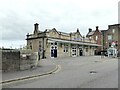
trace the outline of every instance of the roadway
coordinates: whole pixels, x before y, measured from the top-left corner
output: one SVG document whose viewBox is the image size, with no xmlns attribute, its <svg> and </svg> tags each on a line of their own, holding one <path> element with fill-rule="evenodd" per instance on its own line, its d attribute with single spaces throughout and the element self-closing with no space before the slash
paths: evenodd
<svg viewBox="0 0 120 90">
<path fill-rule="evenodd" d="M 32 80 L 23 81 L 14 83 L 5 86 L 3 87 L 12 88 L 118 88 L 118 59 L 116 58 L 110 58 L 104 57 L 106 58 L 102 58 L 99 56 L 84 56 L 80 57 L 73 57 L 63 58 L 51 59 L 53 63 L 54 63 L 59 66 L 59 69 L 55 72 L 46 76 L 44 76 L 32 79 Z"/>
</svg>

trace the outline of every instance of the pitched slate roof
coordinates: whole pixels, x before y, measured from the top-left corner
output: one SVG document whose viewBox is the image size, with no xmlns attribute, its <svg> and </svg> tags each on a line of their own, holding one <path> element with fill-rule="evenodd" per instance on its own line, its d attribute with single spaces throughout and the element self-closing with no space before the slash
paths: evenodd
<svg viewBox="0 0 120 90">
<path fill-rule="evenodd" d="M 92 32 L 88 32 L 87 36 L 91 36 L 96 32 L 94 31 L 90 31 Z"/>
</svg>

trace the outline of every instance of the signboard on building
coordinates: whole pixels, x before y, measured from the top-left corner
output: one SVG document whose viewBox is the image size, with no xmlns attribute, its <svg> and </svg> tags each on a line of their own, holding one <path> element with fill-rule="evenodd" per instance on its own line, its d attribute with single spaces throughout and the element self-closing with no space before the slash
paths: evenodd
<svg viewBox="0 0 120 90">
<path fill-rule="evenodd" d="M 112 42 L 112 46 L 115 46 L 117 44 L 114 42 Z"/>
<path fill-rule="evenodd" d="M 72 38 L 72 40 L 81 41 L 83 39 L 81 38 Z"/>
</svg>

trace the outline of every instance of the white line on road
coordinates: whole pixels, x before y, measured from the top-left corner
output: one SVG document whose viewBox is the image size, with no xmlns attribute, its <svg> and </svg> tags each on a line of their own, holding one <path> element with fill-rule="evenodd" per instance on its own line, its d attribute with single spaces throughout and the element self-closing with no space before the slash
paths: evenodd
<svg viewBox="0 0 120 90">
<path fill-rule="evenodd" d="M 56 68 L 55 69 L 44 74 L 37 75 L 35 76 L 34 74 L 32 78 L 32 76 L 29 78 L 22 77 L 25 78 L 25 79 L 20 78 L 19 80 L 19 78 L 14 80 L 13 80 L 9 81 L 11 80 L 5 81 L 4 80 L 4 84 L 2 81 L 2 86 L 15 83 L 22 82 L 27 80 L 31 80 L 40 78 L 41 77 L 45 77 L 50 75 L 54 73 L 54 74 L 60 71 L 61 70 L 61 66 L 60 65 L 56 65 Z M 0 84 L 1 86 L 1 82 Z"/>
</svg>

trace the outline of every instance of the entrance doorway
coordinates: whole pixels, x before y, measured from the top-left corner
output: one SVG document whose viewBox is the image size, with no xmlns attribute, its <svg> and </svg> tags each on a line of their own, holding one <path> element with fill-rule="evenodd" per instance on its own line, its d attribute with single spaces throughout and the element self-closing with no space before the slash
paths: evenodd
<svg viewBox="0 0 120 90">
<path fill-rule="evenodd" d="M 51 57 L 53 58 L 57 58 L 57 46 L 51 46 Z"/>
<path fill-rule="evenodd" d="M 76 47 L 72 47 L 72 57 L 76 57 L 77 55 L 77 51 Z"/>
<path fill-rule="evenodd" d="M 83 56 L 83 51 L 80 47 L 79 54 L 81 56 Z"/>
<path fill-rule="evenodd" d="M 57 47 L 55 47 L 54 52 L 54 57 L 57 58 Z"/>
</svg>

